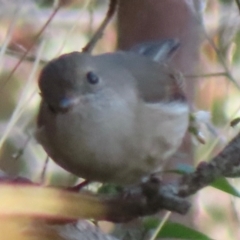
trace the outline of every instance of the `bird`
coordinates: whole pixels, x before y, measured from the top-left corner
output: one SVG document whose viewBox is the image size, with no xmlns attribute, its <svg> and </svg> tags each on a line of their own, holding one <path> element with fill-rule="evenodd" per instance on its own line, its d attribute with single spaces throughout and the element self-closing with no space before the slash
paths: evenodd
<svg viewBox="0 0 240 240">
<path fill-rule="evenodd" d="M 179 42 L 170 38 L 159 42 L 149 42 L 138 45 L 127 51 L 118 51 L 96 55 L 83 52 L 73 52 L 65 54 L 48 62 L 43 68 L 39 76 L 38 83 L 40 91 L 41 101 L 37 118 L 36 138 L 51 158 L 64 169 L 77 176 L 92 181 L 125 185 L 137 184 L 146 178 L 164 170 L 166 163 L 176 152 L 181 144 L 189 124 L 189 106 L 184 91 L 184 80 L 181 74 L 169 67 L 168 60 L 178 48 Z"/>
</svg>

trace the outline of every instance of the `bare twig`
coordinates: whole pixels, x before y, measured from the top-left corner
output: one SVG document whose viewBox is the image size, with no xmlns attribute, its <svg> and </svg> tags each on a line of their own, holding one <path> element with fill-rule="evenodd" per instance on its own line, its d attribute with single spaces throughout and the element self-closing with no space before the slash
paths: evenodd
<svg viewBox="0 0 240 240">
<path fill-rule="evenodd" d="M 19 159 L 23 154 L 25 150 L 31 139 L 31 135 L 30 137 L 29 135 L 24 143 L 23 147 L 21 147 L 14 155 L 13 153 L 13 157 L 15 160 L 19 160 Z"/>
<path fill-rule="evenodd" d="M 155 231 L 154 232 L 150 239 L 150 240 L 154 240 L 158 238 L 157 237 L 161 230 L 165 224 L 169 219 L 172 213 L 169 211 L 163 216 L 163 218 L 159 224 L 159 225 Z"/>
<path fill-rule="evenodd" d="M 91 53 L 97 42 L 102 36 L 103 32 L 113 16 L 115 12 L 118 5 L 118 0 L 110 0 L 108 11 L 104 20 L 98 29 L 95 33 L 92 38 L 88 43 L 82 50 L 83 52 L 87 52 Z"/>
<path fill-rule="evenodd" d="M 58 5 L 53 11 L 51 15 L 50 16 L 47 21 L 40 30 L 35 37 L 35 41 L 30 45 L 22 56 L 12 70 L 9 75 L 3 83 L 1 87 L 1 90 L 3 90 L 3 89 L 7 83 L 11 78 L 19 66 L 23 61 L 30 51 L 34 46 L 35 43 L 39 38 L 50 23 L 58 11 L 60 9 L 61 5 Z"/>
<path fill-rule="evenodd" d="M 3 59 L 3 57 L 5 52 L 8 46 L 12 36 L 14 29 L 15 25 L 16 25 L 20 10 L 20 8 L 17 8 L 14 13 L 14 16 L 7 31 L 5 38 L 3 41 L 2 48 L 1 46 L 0 53 L 0 67 Z"/>
<path fill-rule="evenodd" d="M 216 53 L 219 61 L 223 67 L 225 72 L 225 76 L 236 86 L 239 91 L 240 89 L 240 87 L 238 83 L 234 77 L 233 76 L 223 56 L 221 52 L 216 45 L 209 35 L 207 33 L 205 29 L 204 31 L 203 31 L 206 38 L 213 49 Z"/>
<path fill-rule="evenodd" d="M 239 0 L 235 0 L 237 6 L 240 13 L 240 1 Z"/>
<path fill-rule="evenodd" d="M 25 53 L 17 51 L 12 50 L 7 48 L 5 52 L 5 53 L 9 55 L 17 58 L 22 59 Z M 36 56 L 25 56 L 23 60 L 21 61 L 25 61 L 34 62 L 36 60 Z M 39 62 L 41 64 L 45 64 L 49 61 L 42 59 L 40 59 Z M 0 52 L 1 50 L 3 48 L 0 48 Z"/>
<path fill-rule="evenodd" d="M 195 75 L 184 75 L 185 78 L 205 78 L 214 77 L 223 76 L 227 76 L 227 73 L 225 72 L 217 72 L 215 73 L 210 73 Z"/>
<path fill-rule="evenodd" d="M 224 57 L 221 52 L 218 48 L 214 42 L 208 34 L 206 30 L 207 29 L 203 29 L 203 32 L 206 38 L 213 49 L 216 53 L 219 61 L 223 67 L 225 73 L 224 75 L 236 86 L 239 91 L 240 89 L 240 87 L 238 83 L 234 77 L 233 76 L 224 58 Z M 196 16 L 197 21 L 202 25 L 201 22 L 203 21 L 198 17 L 200 16 Z M 237 5 L 240 6 L 239 0 L 235 0 Z"/>
<path fill-rule="evenodd" d="M 49 162 L 50 158 L 49 160 L 49 156 L 47 156 L 44 162 L 43 168 L 41 172 L 40 179 L 40 183 L 44 184 L 44 183 L 46 176 L 47 169 Z"/>
</svg>

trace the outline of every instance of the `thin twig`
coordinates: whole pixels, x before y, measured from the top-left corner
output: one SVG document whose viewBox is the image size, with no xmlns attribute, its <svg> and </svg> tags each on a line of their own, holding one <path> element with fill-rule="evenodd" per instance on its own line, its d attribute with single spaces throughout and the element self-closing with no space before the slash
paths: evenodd
<svg viewBox="0 0 240 240">
<path fill-rule="evenodd" d="M 218 59 L 221 63 L 224 69 L 225 75 L 230 81 L 232 81 L 239 91 L 240 89 L 240 87 L 238 83 L 234 77 L 233 78 L 231 71 L 230 73 L 229 67 L 228 67 L 226 62 L 221 52 L 218 48 L 214 42 L 208 34 L 205 28 L 203 28 L 203 32 L 206 38 L 213 49 L 216 52 Z M 202 27 L 202 20 L 198 17 L 200 16 L 196 16 L 196 19 Z M 239 0 L 236 0 L 237 5 L 239 4 Z"/>
<path fill-rule="evenodd" d="M 155 231 L 150 239 L 150 240 L 154 240 L 158 238 L 157 237 L 165 223 L 167 222 L 170 217 L 172 212 L 171 211 L 167 211 L 167 212 L 164 216 L 162 220 L 159 224 L 159 225 Z"/>
<path fill-rule="evenodd" d="M 60 47 L 59 48 L 57 55 L 61 55 L 62 53 L 62 51 L 65 46 L 65 45 L 70 38 L 71 40 L 71 35 L 78 25 L 81 20 L 82 16 L 83 16 L 82 12 L 85 11 L 91 2 L 91 0 L 85 0 L 85 2 L 81 9 L 81 13 L 80 14 L 74 22 L 71 27 L 66 33 L 63 39 L 63 41 Z"/>
<path fill-rule="evenodd" d="M 24 86 L 21 93 L 16 106 L 9 120 L 8 121 L 5 131 L 3 133 L 0 138 L 0 149 L 7 138 L 13 127 L 15 125 L 19 118 L 22 114 L 26 106 L 26 103 L 36 94 L 36 91 L 34 91 L 28 98 L 27 95 L 28 91 L 31 84 L 35 78 L 34 77 L 38 67 L 40 57 L 44 47 L 45 41 L 43 40 L 40 46 L 36 57 L 36 61 L 34 62 L 33 67 Z M 26 101 L 27 98 L 27 102 Z"/>
<path fill-rule="evenodd" d="M 25 150 L 31 139 L 31 136 L 28 136 L 26 140 L 23 145 L 24 146 L 19 149 L 18 150 L 14 155 L 13 153 L 13 157 L 15 160 L 19 160 L 19 159 L 23 154 Z"/>
<path fill-rule="evenodd" d="M 239 0 L 235 0 L 237 6 L 240 13 L 240 1 Z"/>
<path fill-rule="evenodd" d="M 50 161 L 49 156 L 47 156 L 44 162 L 43 168 L 40 175 L 40 183 L 43 184 L 44 184 L 46 176 L 47 169 L 49 161 Z"/>
<path fill-rule="evenodd" d="M 98 29 L 95 33 L 92 38 L 88 43 L 82 50 L 82 52 L 86 52 L 91 53 L 97 42 L 102 36 L 103 34 L 103 32 L 108 24 L 115 13 L 116 9 L 118 5 L 118 0 L 110 0 L 108 11 L 104 20 Z"/>
<path fill-rule="evenodd" d="M 232 81 L 232 84 L 233 82 L 239 91 L 240 89 L 240 87 L 238 83 L 234 77 L 233 78 L 231 71 L 230 73 L 229 67 L 228 67 L 226 62 L 221 52 L 217 47 L 213 40 L 210 38 L 205 29 L 204 28 L 204 32 L 203 30 L 205 36 L 209 43 L 216 53 L 219 61 L 220 61 L 222 66 L 223 66 L 225 72 L 225 76 L 231 81 Z"/>
<path fill-rule="evenodd" d="M 184 75 L 185 78 L 207 78 L 212 77 L 223 76 L 227 76 L 227 73 L 225 72 L 218 72 L 216 73 L 210 73 L 195 75 Z"/>
<path fill-rule="evenodd" d="M 6 49 L 5 53 L 8 55 L 15 57 L 19 59 L 19 58 L 21 59 L 22 58 L 24 54 L 23 52 L 15 51 L 10 49 Z M 23 60 L 24 61 L 34 62 L 36 60 L 36 56 L 25 56 Z M 39 62 L 39 64 L 43 64 L 43 65 L 47 63 L 48 63 L 48 61 L 43 59 L 40 59 Z M 0 48 L 0 52 L 1 50 L 3 48 Z"/>
<path fill-rule="evenodd" d="M 2 47 L 0 49 L 0 68 L 2 65 L 3 57 L 9 44 L 10 40 L 11 40 L 14 29 L 17 22 L 18 17 L 19 15 L 20 9 L 19 7 L 15 10 L 14 15 L 14 16 L 9 26 L 4 40 L 3 41 Z"/>
<path fill-rule="evenodd" d="M 50 16 L 47 21 L 40 30 L 35 37 L 35 41 L 33 41 L 31 45 L 30 45 L 22 56 L 12 70 L 9 75 L 3 83 L 1 87 L 1 91 L 5 87 L 7 83 L 11 78 L 19 66 L 23 61 L 30 51 L 34 46 L 36 42 L 39 38 L 50 23 L 60 8 L 62 6 L 58 5 L 53 11 L 51 15 Z"/>
</svg>

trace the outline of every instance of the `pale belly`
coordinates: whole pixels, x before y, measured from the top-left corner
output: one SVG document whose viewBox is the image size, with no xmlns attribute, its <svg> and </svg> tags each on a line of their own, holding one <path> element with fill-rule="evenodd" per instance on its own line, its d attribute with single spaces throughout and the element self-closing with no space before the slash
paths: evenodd
<svg viewBox="0 0 240 240">
<path fill-rule="evenodd" d="M 105 119 L 99 119 L 96 121 L 101 121 L 101 129 L 94 118 L 94 121 L 82 121 L 82 116 L 76 117 L 73 112 L 73 115 L 61 115 L 56 116 L 49 114 L 43 119 L 45 123 L 38 129 L 37 138 L 51 158 L 62 167 L 68 171 L 78 176 L 92 181 L 109 182 L 120 184 L 133 184 L 139 182 L 142 178 L 147 176 L 152 173 L 160 170 L 163 164 L 178 148 L 185 133 L 187 125 L 177 129 L 173 138 L 168 138 L 175 130 L 167 125 L 171 124 L 170 119 L 175 120 L 171 117 L 162 120 L 161 115 L 156 114 L 156 120 L 145 125 L 145 119 L 142 124 L 138 123 L 133 119 L 126 124 L 124 124 L 126 116 L 119 115 L 119 118 L 109 116 Z M 189 116 L 185 113 L 183 117 Z M 165 129 L 164 133 L 161 128 Z"/>
</svg>

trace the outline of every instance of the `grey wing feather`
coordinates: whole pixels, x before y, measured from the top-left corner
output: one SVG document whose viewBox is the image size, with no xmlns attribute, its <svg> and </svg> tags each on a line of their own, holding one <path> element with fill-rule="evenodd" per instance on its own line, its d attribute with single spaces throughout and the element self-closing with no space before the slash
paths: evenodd
<svg viewBox="0 0 240 240">
<path fill-rule="evenodd" d="M 112 65 L 111 69 L 115 66 L 122 67 L 130 73 L 135 80 L 138 90 L 140 98 L 147 103 L 155 103 L 159 102 L 164 101 L 184 100 L 184 96 L 182 87 L 183 85 L 183 79 L 172 69 L 166 64 L 154 61 L 149 58 L 135 52 L 118 51 L 118 52 L 96 56 L 96 60 L 100 63 L 104 63 L 108 68 Z"/>
<path fill-rule="evenodd" d="M 148 103 L 155 103 L 163 101 L 168 101 L 181 100 L 185 101 L 183 90 L 183 79 L 179 73 L 175 71 L 166 64 L 156 62 L 149 59 L 143 56 L 130 52 L 118 52 L 113 54 L 112 62 L 114 60 L 116 64 L 121 65 L 129 71 L 136 81 L 140 96 L 142 100 Z M 111 55 L 107 55 L 110 57 Z"/>
<path fill-rule="evenodd" d="M 171 58 L 178 48 L 179 48 L 180 44 L 179 40 L 175 39 L 166 39 L 166 40 L 143 43 L 136 45 L 129 50 L 132 52 L 134 52 L 145 56 L 155 61 L 160 63 L 165 62 Z"/>
</svg>

